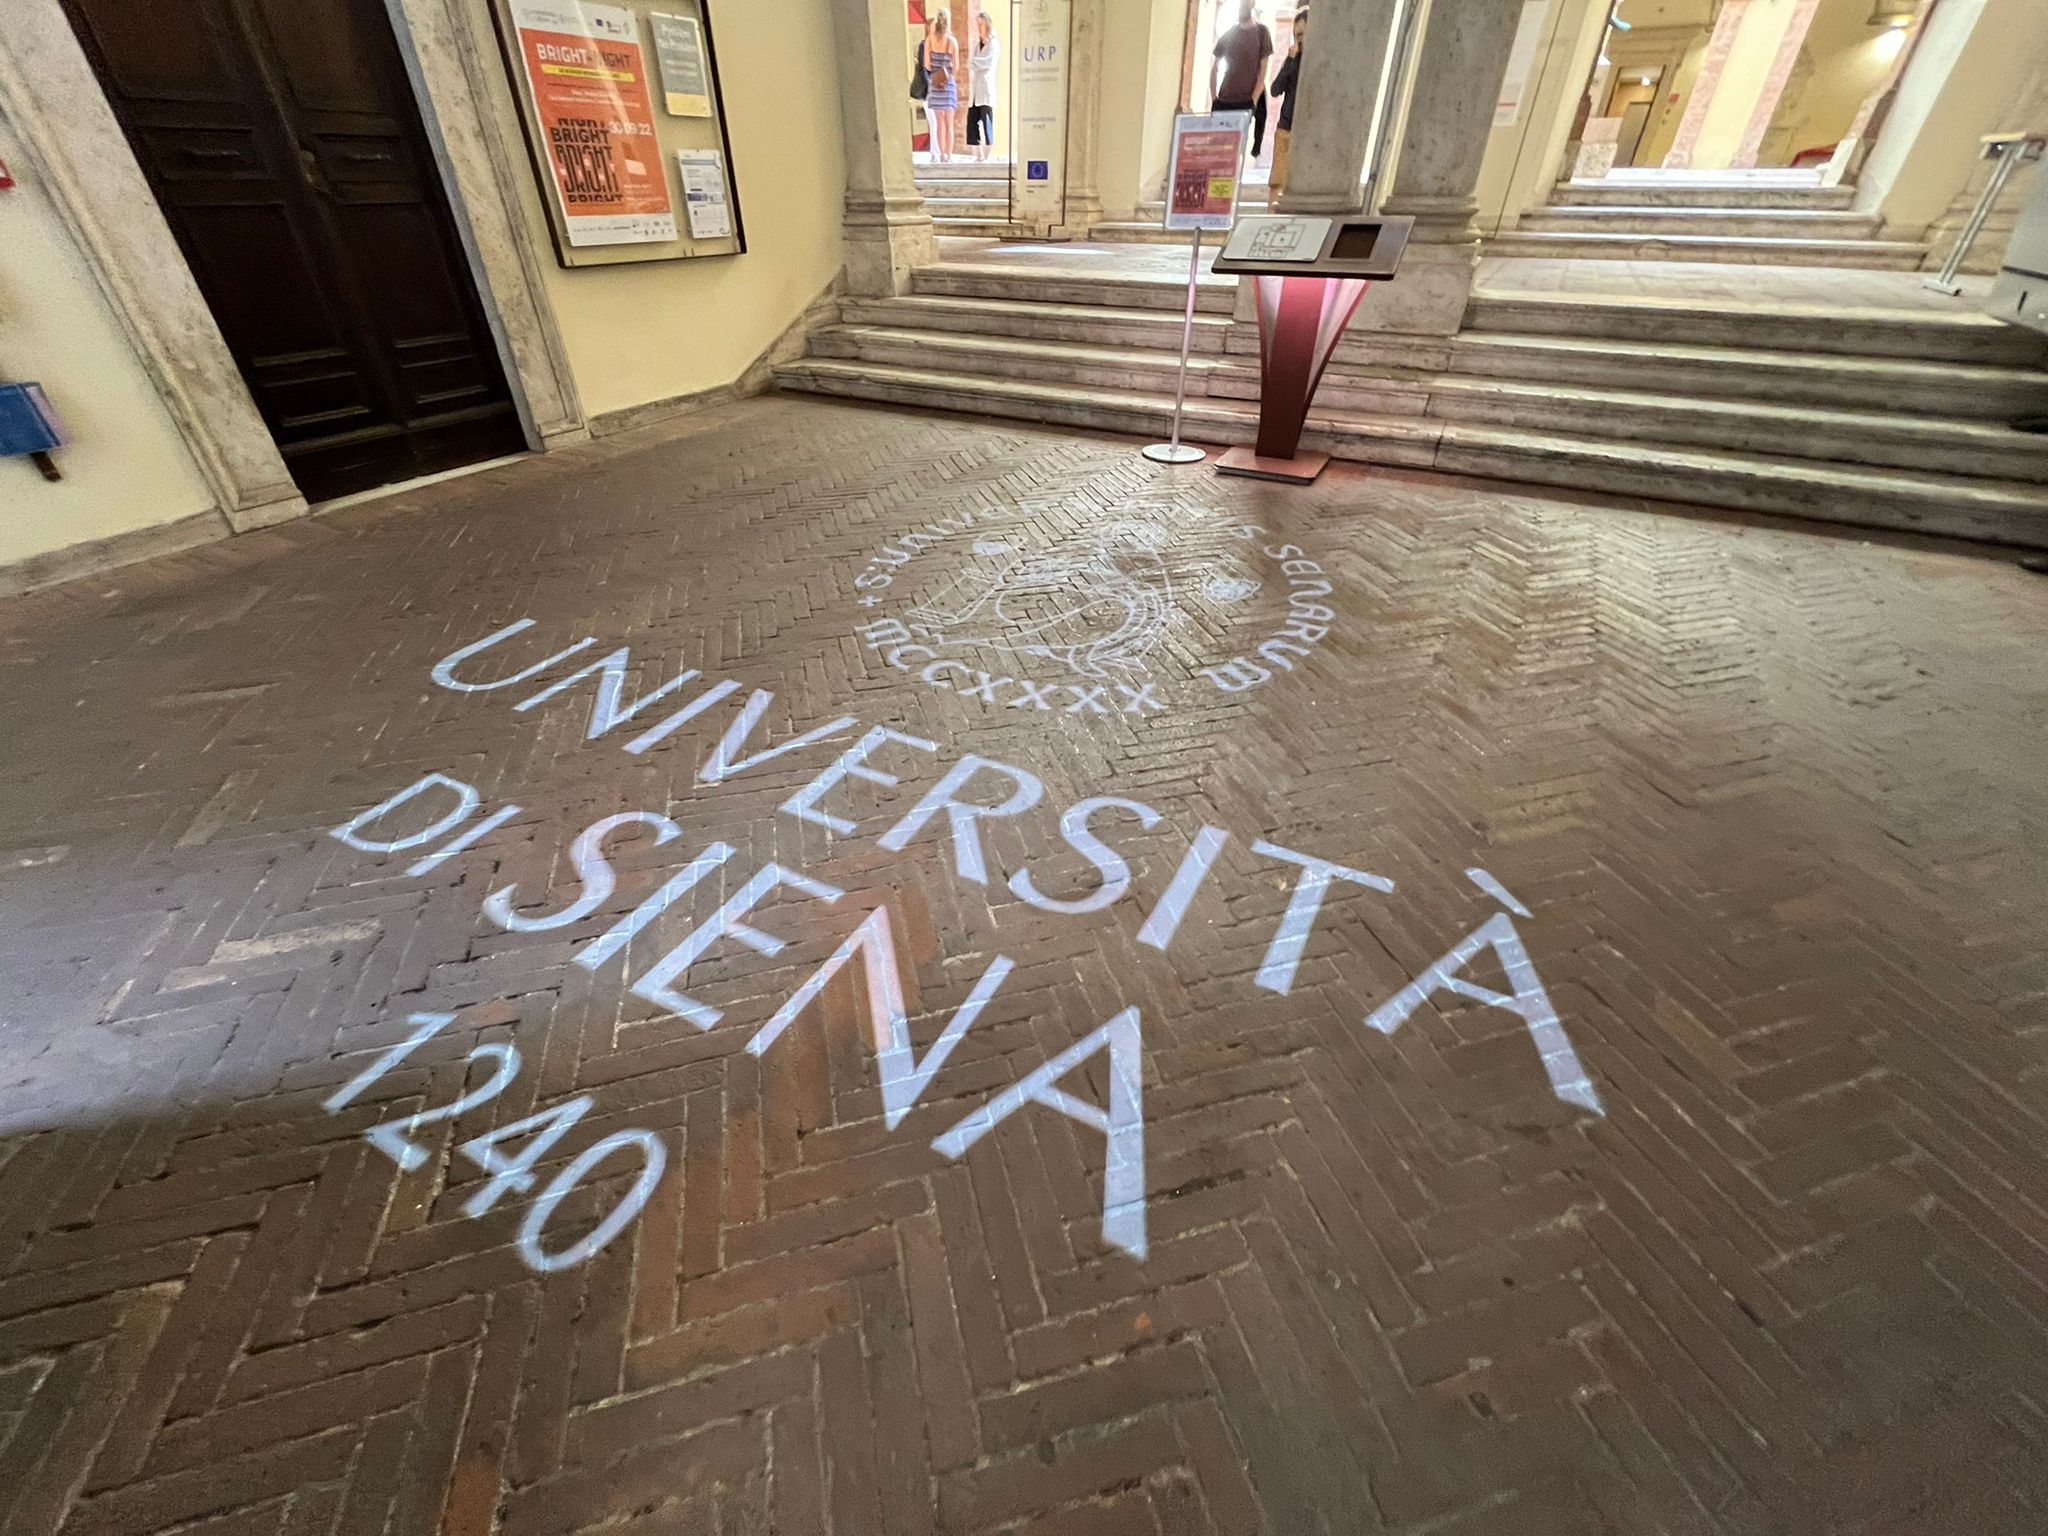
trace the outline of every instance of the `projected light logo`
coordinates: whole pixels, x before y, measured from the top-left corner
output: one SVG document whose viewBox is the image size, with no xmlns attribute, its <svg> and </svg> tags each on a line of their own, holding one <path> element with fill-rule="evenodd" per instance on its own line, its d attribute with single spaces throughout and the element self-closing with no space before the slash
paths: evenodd
<svg viewBox="0 0 2048 1536">
<path fill-rule="evenodd" d="M 1319 562 L 1259 524 L 1195 518 L 1182 505 L 1128 503 L 1103 512 L 1069 503 L 962 512 L 910 532 L 882 547 L 854 581 L 862 607 L 877 612 L 859 631 L 863 644 L 886 664 L 932 687 L 991 707 L 1040 714 L 1150 716 L 1176 701 L 1252 690 L 1295 668 L 1332 632 L 1331 583 Z"/>
</svg>

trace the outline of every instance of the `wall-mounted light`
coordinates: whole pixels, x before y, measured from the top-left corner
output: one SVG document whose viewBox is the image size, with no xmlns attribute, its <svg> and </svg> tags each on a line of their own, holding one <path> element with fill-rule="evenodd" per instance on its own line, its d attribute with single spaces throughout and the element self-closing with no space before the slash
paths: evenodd
<svg viewBox="0 0 2048 1536">
<path fill-rule="evenodd" d="M 1891 29 L 1902 28 L 1911 24 L 1917 12 L 1917 5 L 1901 0 L 1877 0 L 1866 25 Z"/>
</svg>

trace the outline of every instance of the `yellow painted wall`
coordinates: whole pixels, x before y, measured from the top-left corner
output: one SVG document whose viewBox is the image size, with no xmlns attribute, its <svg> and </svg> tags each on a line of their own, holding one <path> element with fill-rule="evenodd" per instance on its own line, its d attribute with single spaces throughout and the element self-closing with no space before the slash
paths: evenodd
<svg viewBox="0 0 2048 1536">
<path fill-rule="evenodd" d="M 1858 182 L 1857 209 L 1881 213 L 1888 233 L 1913 236 L 1943 215 L 1976 168 L 1979 136 L 2017 126 L 2006 120 L 2028 96 L 2030 85 L 2048 57 L 2048 5 L 2039 0 L 1944 0 L 1932 12 L 1894 104 Z"/>
<path fill-rule="evenodd" d="M 718 65 L 749 249 L 746 255 L 564 270 L 554 261 L 537 180 L 527 164 L 516 167 L 521 205 L 543 253 L 544 279 L 586 413 L 595 415 L 730 384 L 829 286 L 840 267 L 844 174 L 829 0 L 785 0 L 778 4 L 724 4 L 713 14 Z M 485 0 L 468 0 L 481 22 L 481 35 L 490 36 Z M 509 94 L 510 81 L 500 69 L 494 76 Z"/>
<path fill-rule="evenodd" d="M 1903 45 L 1906 33 L 1870 27 L 1870 0 L 1822 0 L 1808 33 L 1804 52 L 1812 72 L 1796 94 L 1789 89 L 1774 118 L 1772 137 L 1787 144 L 1786 158 L 1803 150 L 1831 145 L 1847 133 L 1864 101 L 1883 84 Z"/>
<path fill-rule="evenodd" d="M 1608 0 L 1552 0 L 1517 122 L 1492 129 L 1475 194 L 1482 234 L 1513 226 L 1522 213 L 1547 202 L 1560 167 L 1571 124 L 1592 73 L 1608 18 Z"/>
<path fill-rule="evenodd" d="M 1699 170 L 1728 168 L 1739 150 L 1780 47 L 1799 4 L 1799 0 L 1753 0 L 1743 16 L 1696 141 L 1691 166 Z"/>
<path fill-rule="evenodd" d="M 1181 93 L 1180 79 L 1187 14 L 1186 0 L 1110 0 L 1105 7 L 1103 61 L 1100 89 L 1099 189 L 1105 210 L 1113 217 L 1128 216 L 1140 202 L 1162 189 L 1171 140 L 1171 126 Z"/>
<path fill-rule="evenodd" d="M 0 380 L 42 382 L 76 442 L 58 453 L 65 479 L 48 484 L 26 459 L 0 458 L 0 567 L 47 552 L 209 512 L 214 500 L 131 345 L 9 125 L 0 119 L 0 154 L 16 177 L 16 188 L 0 192 Z"/>
<path fill-rule="evenodd" d="M 1673 145 L 1684 115 L 1685 105 L 1695 85 L 1711 33 L 1702 29 L 1687 49 L 1671 79 L 1664 85 L 1657 108 L 1651 115 L 1637 158 L 1637 166 L 1653 168 L 1660 166 Z"/>
</svg>

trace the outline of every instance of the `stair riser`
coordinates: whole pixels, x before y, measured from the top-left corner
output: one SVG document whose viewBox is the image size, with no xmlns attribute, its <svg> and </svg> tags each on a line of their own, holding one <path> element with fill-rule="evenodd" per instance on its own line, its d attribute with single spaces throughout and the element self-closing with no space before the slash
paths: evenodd
<svg viewBox="0 0 2048 1536">
<path fill-rule="evenodd" d="M 1007 220 L 1009 216 L 1009 204 L 1007 198 L 999 195 L 990 197 L 926 197 L 926 210 L 935 218 L 974 218 Z"/>
<path fill-rule="evenodd" d="M 1487 240 L 1484 250 L 1490 256 L 1552 259 L 1683 261 L 1725 264 L 1798 266 L 1906 271 L 1918 270 L 1922 255 L 1916 248 L 1900 253 L 1831 248 L 1819 242 L 1774 249 L 1749 247 L 1733 243 L 1690 244 L 1659 240 L 1651 236 L 1607 238 L 1508 233 Z"/>
<path fill-rule="evenodd" d="M 1692 210 L 1705 209 L 1736 211 L 1766 209 L 1832 211 L 1847 210 L 1855 200 L 1852 188 L 1763 187 L 1755 188 L 1662 187 L 1638 185 L 1583 187 L 1560 185 L 1550 197 L 1553 205 L 1586 206 L 1661 206 Z"/>
<path fill-rule="evenodd" d="M 1421 419 L 1427 415 L 1428 393 L 1421 387 L 1394 382 L 1345 377 L 1330 373 L 1316 392 L 1316 410 Z M 1216 370 L 1208 377 L 1207 390 L 1209 397 L 1237 399 L 1255 404 L 1261 399 L 1261 380 L 1256 368 L 1234 367 Z"/>
<path fill-rule="evenodd" d="M 1761 211 L 1705 211 L 1675 210 L 1667 214 L 1647 214 L 1537 209 L 1522 216 L 1516 232 L 1601 234 L 1606 235 L 1685 235 L 1715 237 L 1753 237 L 1810 240 L 1841 239 L 1858 240 L 1873 239 L 1880 222 L 1872 217 L 1833 213 L 1815 214 Z"/>
<path fill-rule="evenodd" d="M 1186 285 L 1091 276 L 1086 278 L 1018 277 L 994 275 L 968 267 L 931 267 L 918 270 L 912 279 L 915 293 L 1021 302 L 1155 309 L 1181 313 L 1186 306 Z M 1197 300 L 1198 313 L 1229 315 L 1235 303 L 1235 284 L 1217 285 L 1205 284 Z"/>
<path fill-rule="evenodd" d="M 1532 354 L 1477 349 L 1460 344 L 1454 350 L 1452 371 L 1463 376 L 1573 385 L 1612 391 L 1772 401 L 1815 408 L 1863 409 L 1881 413 L 1915 412 L 1964 419 L 2002 420 L 2018 415 L 2048 411 L 2048 379 L 2039 384 L 1973 385 L 1966 390 L 1938 383 L 1910 384 L 1888 379 L 1829 376 L 1799 368 L 1769 369 L 1736 359 L 1725 363 L 1669 362 L 1592 354 Z"/>
<path fill-rule="evenodd" d="M 1829 464 L 1895 468 L 1919 473 L 2006 479 L 2048 485 L 2048 450 L 2021 435 L 2010 447 L 1933 441 L 1904 434 L 1818 429 L 1805 422 L 1790 425 L 1759 416 L 1732 419 L 1722 414 L 1643 406 L 1588 405 L 1582 402 L 1465 395 L 1453 390 L 1435 393 L 1428 413 L 1437 419 L 1503 426 L 1582 437 L 1692 447 Z"/>
<path fill-rule="evenodd" d="M 1191 236 L 1185 231 L 1170 231 L 1146 225 L 1110 225 L 1096 225 L 1088 234 L 1091 241 L 1102 243 L 1173 245 L 1185 248 L 1190 244 Z"/>
<path fill-rule="evenodd" d="M 1689 346 L 1721 346 L 1919 361 L 1945 361 L 1996 367 L 2029 367 L 2048 362 L 2048 341 L 2015 328 L 1994 324 L 1961 326 L 1907 321 L 1865 321 L 1848 318 L 1784 319 L 1765 314 L 1730 314 L 1701 311 L 1632 310 L 1621 306 L 1507 299 L 1477 295 L 1467 311 L 1466 329 L 1491 334 L 1541 335 Z"/>
<path fill-rule="evenodd" d="M 884 300 L 842 302 L 842 314 L 847 323 L 919 329 L 1030 341 L 1061 342 L 1103 347 L 1135 347 L 1179 353 L 1183 327 L 1181 318 L 1163 315 L 1156 321 L 1123 318 L 1081 321 L 1060 315 L 1039 315 L 1003 312 L 970 316 L 926 313 L 913 304 Z M 1198 317 L 1190 349 L 1198 356 L 1221 356 L 1224 351 L 1228 328 L 1215 323 L 1215 317 Z"/>
<path fill-rule="evenodd" d="M 1096 401 L 1011 397 L 995 391 L 967 396 L 945 386 L 898 379 L 808 375 L 799 365 L 777 371 L 778 384 L 784 389 L 957 412 L 967 405 L 977 414 L 1146 437 L 1164 437 L 1172 426 L 1172 397 L 1162 396 L 1152 403 L 1112 404 Z M 1422 423 L 1414 434 L 1386 435 L 1368 429 L 1312 420 L 1303 436 L 1303 446 L 1349 461 L 1428 469 L 1435 458 L 1435 433 Z M 1189 401 L 1181 433 L 1186 440 L 1220 446 L 1252 442 L 1257 430 L 1255 410 L 1230 401 Z"/>
<path fill-rule="evenodd" d="M 957 218 L 934 218 L 934 235 L 944 237 L 1003 240 L 1011 238 L 1020 233 L 1019 227 L 999 219 L 988 220 Z"/>
<path fill-rule="evenodd" d="M 2048 549 L 2048 511 L 1932 500 L 1921 494 L 1859 488 L 1852 493 L 1830 485 L 1772 480 L 1734 470 L 1691 473 L 1684 482 L 1689 504 L 1748 510 L 1848 525 L 1939 534 Z M 1637 466 L 1604 453 L 1518 451 L 1460 437 L 1458 423 L 1444 423 L 1440 439 L 1422 422 L 1414 433 L 1392 438 L 1316 421 L 1304 437 L 1305 445 L 1354 461 L 1378 462 L 1658 500 L 1669 495 L 1674 481 L 1667 467 Z M 809 373 L 800 363 L 777 370 L 778 383 L 786 389 L 956 412 L 967 401 L 978 414 L 1144 436 L 1164 435 L 1170 421 L 1171 403 L 1111 406 L 1098 402 L 1008 398 L 997 390 L 969 396 L 950 384 Z M 1244 442 L 1255 429 L 1249 406 L 1233 410 L 1212 399 L 1189 408 L 1183 432 L 1190 440 L 1208 443 Z"/>
<path fill-rule="evenodd" d="M 814 354 L 903 368 L 958 373 L 993 379 L 1024 379 L 1089 389 L 1143 390 L 1170 394 L 1176 388 L 1178 355 L 1159 354 L 1157 359 L 1101 364 L 1066 358 L 1046 358 L 995 346 L 946 346 L 843 332 L 825 332 L 815 338 Z M 1206 381 L 1215 363 L 1190 361 L 1189 394 L 1207 394 Z"/>
<path fill-rule="evenodd" d="M 1832 487 L 1768 482 L 1733 472 L 1693 474 L 1684 482 L 1688 500 L 1702 505 L 1766 513 L 1852 526 L 1879 528 L 2034 547 L 2048 547 L 2048 515 L 2037 519 L 2014 511 L 1933 502 L 1919 496 L 1860 489 L 1847 494 Z M 1459 441 L 1453 428 L 1439 445 L 1435 467 L 1443 471 L 1655 499 L 1668 497 L 1674 485 L 1669 469 L 1656 466 L 1632 467 L 1605 457 L 1519 452 Z"/>
</svg>

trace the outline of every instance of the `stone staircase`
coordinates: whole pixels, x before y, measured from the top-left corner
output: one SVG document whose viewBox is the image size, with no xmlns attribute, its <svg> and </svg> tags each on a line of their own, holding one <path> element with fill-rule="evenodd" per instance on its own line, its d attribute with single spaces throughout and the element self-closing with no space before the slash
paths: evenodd
<svg viewBox="0 0 2048 1536">
<path fill-rule="evenodd" d="M 2048 439 L 2010 431 L 2007 419 L 2048 412 L 2048 342 L 1977 315 L 1804 309 L 1732 312 L 1711 302 L 1480 292 L 1460 337 L 1426 341 L 1360 333 L 1339 345 L 1305 441 L 1338 457 L 2048 549 Z M 1186 282 L 1161 274 L 1106 277 L 1023 266 L 968 264 L 923 269 L 905 298 L 844 300 L 841 322 L 814 335 L 808 356 L 775 370 L 782 388 L 1157 437 L 1170 422 Z M 1234 284 L 1209 276 L 1200 287 L 1185 433 L 1199 443 L 1249 442 L 1256 430 L 1257 328 L 1232 320 Z"/>
<path fill-rule="evenodd" d="M 916 183 L 924 196 L 938 237 L 1003 238 L 1014 232 L 1009 219 L 1009 162 L 956 160 L 944 165 L 918 163 L 915 169 Z"/>
<path fill-rule="evenodd" d="M 1523 215 L 1516 227 L 1488 239 L 1487 252 L 1495 256 L 1733 262 L 1917 271 L 1928 254 L 1924 243 L 1880 239 L 1878 218 L 1852 211 L 1853 188 L 1791 184 L 1683 183 L 1603 180 L 1570 182 L 1558 188 L 1551 204 Z"/>
</svg>

